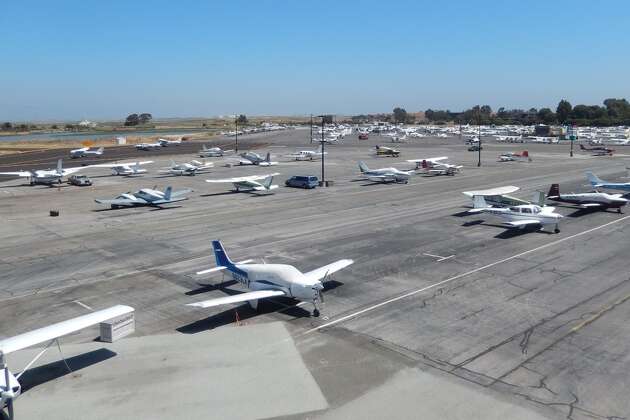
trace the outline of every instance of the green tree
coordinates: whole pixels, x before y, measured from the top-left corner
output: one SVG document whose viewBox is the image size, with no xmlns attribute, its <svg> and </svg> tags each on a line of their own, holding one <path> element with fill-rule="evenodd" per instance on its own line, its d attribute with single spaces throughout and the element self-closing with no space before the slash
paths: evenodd
<svg viewBox="0 0 630 420">
<path fill-rule="evenodd" d="M 2 125 L 2 130 L 6 131 L 11 130 L 13 126 L 12 125 L 10 122 L 4 122 Z"/>
<path fill-rule="evenodd" d="M 242 114 L 240 114 L 237 119 L 238 123 L 241 124 L 247 124 L 248 121 L 246 115 Z"/>
<path fill-rule="evenodd" d="M 551 109 L 547 108 L 541 108 L 537 113 L 538 121 L 548 125 L 554 123 L 556 119 L 556 116 Z"/>
<path fill-rule="evenodd" d="M 58 127 L 56 124 L 53 124 L 51 127 L 51 129 L 55 130 L 59 128 Z"/>
<path fill-rule="evenodd" d="M 135 126 L 139 124 L 140 120 L 139 115 L 135 113 L 133 114 L 128 115 L 124 124 L 126 126 Z"/>
<path fill-rule="evenodd" d="M 403 123 L 407 121 L 408 117 L 407 111 L 405 109 L 398 107 L 397 107 L 393 109 L 393 111 L 394 121 L 398 123 Z"/>
<path fill-rule="evenodd" d="M 556 111 L 557 118 L 560 123 L 565 123 L 570 115 L 572 111 L 572 107 L 570 103 L 564 99 L 559 102 Z"/>
<path fill-rule="evenodd" d="M 140 124 L 147 124 L 151 119 L 152 121 L 152 115 L 149 113 L 143 113 L 139 115 L 138 118 Z"/>
</svg>

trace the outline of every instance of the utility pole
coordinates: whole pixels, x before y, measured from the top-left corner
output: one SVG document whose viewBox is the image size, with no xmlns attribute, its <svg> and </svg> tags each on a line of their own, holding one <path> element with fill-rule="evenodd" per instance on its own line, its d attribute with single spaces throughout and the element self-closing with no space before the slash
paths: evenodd
<svg viewBox="0 0 630 420">
<path fill-rule="evenodd" d="M 312 145 L 313 139 L 313 116 L 311 113 L 310 118 L 310 142 Z"/>
<path fill-rule="evenodd" d="M 326 116 L 324 115 L 319 115 L 321 116 L 317 116 L 322 118 L 321 127 L 321 142 L 320 140 L 322 157 L 321 162 L 321 186 L 326 186 L 325 177 L 325 145 L 324 134 L 325 120 Z"/>
<path fill-rule="evenodd" d="M 235 153 L 238 153 L 238 114 L 236 114 L 235 119 Z"/>
<path fill-rule="evenodd" d="M 478 126 L 478 161 L 477 166 L 480 167 L 481 165 L 481 151 L 482 147 L 481 132 L 481 113 L 479 113 Z"/>
</svg>

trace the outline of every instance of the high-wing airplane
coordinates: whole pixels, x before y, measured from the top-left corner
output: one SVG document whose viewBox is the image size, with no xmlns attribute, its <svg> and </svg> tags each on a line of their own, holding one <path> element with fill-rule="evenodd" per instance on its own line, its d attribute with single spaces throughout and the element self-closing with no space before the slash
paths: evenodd
<svg viewBox="0 0 630 420">
<path fill-rule="evenodd" d="M 145 206 L 150 206 L 159 207 L 163 205 L 185 200 L 189 199 L 182 196 L 193 191 L 190 189 L 186 189 L 172 192 L 172 187 L 168 186 L 164 192 L 155 189 L 145 188 L 133 193 L 124 193 L 113 199 L 95 199 L 96 203 L 108 205 L 113 209 L 124 207 Z"/>
<path fill-rule="evenodd" d="M 321 145 L 315 150 L 304 150 L 298 151 L 289 155 L 287 155 L 297 161 L 304 160 L 310 160 L 321 159 L 323 154 L 327 156 L 328 152 L 322 152 L 322 147 Z"/>
<path fill-rule="evenodd" d="M 303 273 L 293 266 L 282 264 L 249 264 L 251 260 L 235 263 L 227 255 L 220 241 L 212 241 L 216 263 L 216 267 L 198 272 L 199 275 L 226 270 L 231 274 L 234 279 L 251 291 L 235 295 L 188 304 L 188 306 L 207 308 L 231 303 L 248 302 L 252 308 L 256 310 L 259 299 L 277 296 L 283 296 L 310 303 L 314 305 L 313 316 L 320 316 L 319 304 L 324 302 L 323 295 L 324 283 L 330 280 L 332 274 L 352 264 L 354 261 L 350 259 L 343 259 L 311 271 Z"/>
<path fill-rule="evenodd" d="M 0 410 L 7 408 L 9 420 L 14 420 L 14 400 L 20 396 L 22 391 L 19 379 L 53 344 L 57 344 L 61 353 L 61 348 L 58 340 L 62 337 L 108 320 L 133 312 L 134 308 L 124 305 L 117 305 L 109 308 L 97 311 L 18 335 L 0 340 Z M 19 374 L 12 373 L 7 364 L 6 356 L 11 353 L 46 342 L 46 346 Z M 1 411 L 0 417 L 4 417 Z"/>
<path fill-rule="evenodd" d="M 505 186 L 486 190 L 468 191 L 462 193 L 473 200 L 475 196 L 483 196 L 487 204 L 492 207 L 506 207 L 532 204 L 531 202 L 508 195 L 519 190 L 521 188 L 514 186 Z M 533 201 L 541 205 L 544 203 L 540 199 L 545 197 L 536 191 Z"/>
<path fill-rule="evenodd" d="M 33 185 L 37 184 L 50 185 L 57 183 L 61 184 L 63 177 L 73 174 L 88 167 L 89 166 L 84 166 L 69 168 L 63 168 L 62 158 L 57 161 L 57 167 L 53 169 L 30 171 L 2 172 L 1 171 L 0 176 L 15 176 L 29 179 L 29 184 Z"/>
<path fill-rule="evenodd" d="M 413 173 L 413 171 L 402 171 L 393 167 L 377 169 L 369 169 L 367 165 L 363 161 L 359 161 L 358 165 L 361 172 L 362 176 L 371 181 L 385 183 L 408 183 L 409 179 Z"/>
<path fill-rule="evenodd" d="M 277 165 L 277 162 L 271 161 L 271 155 L 268 151 L 265 158 L 261 157 L 259 154 L 252 152 L 241 153 L 239 157 L 243 158 L 239 160 L 239 165 L 249 165 L 268 166 Z"/>
<path fill-rule="evenodd" d="M 163 147 L 162 145 L 163 144 L 158 141 L 159 142 L 151 143 L 140 143 L 135 145 L 135 149 L 139 150 L 147 151 L 159 149 Z"/>
<path fill-rule="evenodd" d="M 615 150 L 613 149 L 608 148 L 604 146 L 599 146 L 587 148 L 583 144 L 579 144 L 580 148 L 582 151 L 586 151 L 590 152 L 595 156 L 612 156 Z"/>
<path fill-rule="evenodd" d="M 173 145 L 177 146 L 181 144 L 182 143 L 182 139 L 181 138 L 176 140 L 171 140 L 160 138 L 157 141 L 161 146 L 165 147 Z"/>
<path fill-rule="evenodd" d="M 526 150 L 519 153 L 511 152 L 506 153 L 502 154 L 498 157 L 498 161 L 501 162 L 515 161 L 530 162 L 532 161 L 531 156 L 530 158 L 529 154 Z"/>
<path fill-rule="evenodd" d="M 164 173 L 181 176 L 184 175 L 193 176 L 197 173 L 202 172 L 214 166 L 213 162 L 200 162 L 196 160 L 191 161 L 186 163 L 177 163 L 171 160 L 171 167 L 160 170 L 160 173 Z"/>
<path fill-rule="evenodd" d="M 555 212 L 555 207 L 547 206 L 540 206 L 529 204 L 500 208 L 492 207 L 487 204 L 483 196 L 479 195 L 473 197 L 474 208 L 467 212 L 474 213 L 484 212 L 498 217 L 504 220 L 504 224 L 511 228 L 516 228 L 525 229 L 526 227 L 537 226 L 541 229 L 548 225 L 555 225 L 554 233 L 559 233 L 559 221 L 563 216 Z"/>
<path fill-rule="evenodd" d="M 232 183 L 234 187 L 234 192 L 250 192 L 256 194 L 269 194 L 273 190 L 278 188 L 278 185 L 272 185 L 273 177 L 281 174 L 277 173 L 271 173 L 273 174 L 246 176 L 244 177 L 238 177 L 225 179 L 213 180 L 208 179 L 206 182 L 211 183 Z"/>
<path fill-rule="evenodd" d="M 94 168 L 107 168 L 111 169 L 113 175 L 130 176 L 142 174 L 147 172 L 147 170 L 140 167 L 143 165 L 153 163 L 153 161 L 139 161 L 134 163 L 124 163 L 102 164 L 90 165 L 87 167 Z"/>
<path fill-rule="evenodd" d="M 568 193 L 561 194 L 559 188 L 559 184 L 552 184 L 546 198 L 550 200 L 563 203 L 576 204 L 581 208 L 596 208 L 605 210 L 609 208 L 616 208 L 620 214 L 622 211 L 622 207 L 628 204 L 629 199 L 623 198 L 623 194 L 611 194 L 598 192 L 576 193 Z"/>
<path fill-rule="evenodd" d="M 94 156 L 95 157 L 99 157 L 103 155 L 104 151 L 104 147 L 101 147 L 96 150 L 92 150 L 91 151 L 89 147 L 83 147 L 85 148 L 75 149 L 70 151 L 70 157 L 74 159 L 77 158 Z"/>
<path fill-rule="evenodd" d="M 377 145 L 375 147 L 375 153 L 378 158 L 378 156 L 391 157 L 399 157 L 400 153 L 400 151 L 389 147 Z"/>
<path fill-rule="evenodd" d="M 217 147 L 207 148 L 206 145 L 202 145 L 202 149 L 197 153 L 199 153 L 199 157 L 221 157 L 228 153 L 233 152 L 233 150 L 223 150 L 219 147 Z"/>
<path fill-rule="evenodd" d="M 605 181 L 599 178 L 591 172 L 589 170 L 586 174 L 587 178 L 591 184 L 593 188 L 599 188 L 612 189 L 617 190 L 630 191 L 630 183 L 614 183 Z"/>
<path fill-rule="evenodd" d="M 410 163 L 415 163 L 416 167 L 414 168 L 417 170 L 421 170 L 422 173 L 432 175 L 453 175 L 456 173 L 458 173 L 463 166 L 461 165 L 456 165 L 447 163 L 448 157 L 445 156 L 441 157 L 432 158 L 424 159 L 420 159 L 406 160 Z"/>
</svg>

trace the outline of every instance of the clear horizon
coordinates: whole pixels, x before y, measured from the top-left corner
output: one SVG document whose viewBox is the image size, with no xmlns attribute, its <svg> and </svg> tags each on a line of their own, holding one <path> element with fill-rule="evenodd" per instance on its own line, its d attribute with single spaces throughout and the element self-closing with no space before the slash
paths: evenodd
<svg viewBox="0 0 630 420">
<path fill-rule="evenodd" d="M 605 98 L 630 98 L 630 87 L 626 73 L 630 60 L 623 49 L 630 41 L 627 25 L 630 3 L 614 0 L 601 5 L 584 1 L 533 2 L 520 4 L 492 1 L 470 4 L 462 0 L 443 4 L 403 1 L 385 7 L 376 1 L 320 2 L 315 8 L 287 1 L 193 3 L 111 1 L 107 5 L 75 1 L 7 3 L 0 19 L 1 52 L 4 59 L 0 81 L 0 121 L 122 120 L 130 113 L 150 112 L 156 118 L 205 118 L 232 114 L 293 116 L 323 113 L 345 115 L 389 112 L 398 105 L 411 113 L 431 109 L 463 110 L 477 104 L 508 108 L 555 107 L 562 98 L 574 104 L 600 105 Z"/>
</svg>

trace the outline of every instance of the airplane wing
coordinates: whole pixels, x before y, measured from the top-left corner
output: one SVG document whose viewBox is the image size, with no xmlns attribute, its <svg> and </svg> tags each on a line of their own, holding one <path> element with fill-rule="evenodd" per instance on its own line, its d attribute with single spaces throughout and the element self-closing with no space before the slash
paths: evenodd
<svg viewBox="0 0 630 420">
<path fill-rule="evenodd" d="M 0 341 L 0 353 L 7 354 L 35 345 L 53 340 L 107 320 L 126 314 L 133 312 L 134 308 L 124 305 L 117 305 L 106 309 L 97 311 L 35 330 L 5 339 Z"/>
<path fill-rule="evenodd" d="M 262 180 L 270 176 L 276 176 L 281 174 L 279 173 L 273 173 L 271 174 L 257 175 L 241 177 L 230 178 L 226 179 L 212 180 L 206 180 L 206 182 L 213 183 L 229 183 L 242 182 L 251 181 Z"/>
<path fill-rule="evenodd" d="M 111 205 L 124 206 L 131 206 L 135 204 L 148 204 L 148 202 L 139 198 L 135 200 L 125 199 L 95 199 L 95 202 L 101 204 Z"/>
<path fill-rule="evenodd" d="M 431 158 L 423 159 L 419 159 L 407 160 L 407 162 L 412 163 L 421 163 L 422 161 L 433 162 L 437 162 L 448 159 L 448 157 L 444 156 L 442 157 Z"/>
<path fill-rule="evenodd" d="M 0 173 L 0 175 L 9 176 L 28 177 L 32 176 L 32 173 L 27 171 L 18 171 L 16 172 L 4 172 Z"/>
<path fill-rule="evenodd" d="M 137 164 L 142 165 L 153 163 L 153 161 L 141 161 L 139 162 L 131 162 L 119 163 L 99 164 L 86 166 L 86 167 L 101 168 L 110 168 L 125 167 L 129 167 L 133 166 Z"/>
<path fill-rule="evenodd" d="M 226 304 L 242 302 L 277 296 L 286 296 L 285 291 L 275 290 L 260 290 L 258 291 L 248 292 L 235 295 L 188 304 L 186 306 L 190 306 L 202 308 L 207 308 Z"/>
<path fill-rule="evenodd" d="M 82 167 L 64 168 L 63 171 L 64 176 L 67 175 L 73 174 L 77 172 L 86 168 L 88 167 L 86 166 L 80 166 Z"/>
<path fill-rule="evenodd" d="M 528 219 L 530 220 L 520 220 L 508 222 L 506 222 L 506 224 L 512 227 L 521 227 L 535 225 L 539 225 L 541 224 L 540 220 L 532 219 Z"/>
<path fill-rule="evenodd" d="M 354 263 L 354 261 L 350 259 L 343 259 L 335 262 L 305 273 L 304 274 L 308 279 L 313 281 L 318 280 L 324 279 L 327 275 L 332 274 Z"/>
<path fill-rule="evenodd" d="M 193 192 L 193 190 L 189 188 L 185 189 L 184 189 L 176 191 L 171 193 L 171 198 L 176 198 L 185 194 L 187 194 Z"/>
<path fill-rule="evenodd" d="M 516 192 L 521 188 L 514 186 L 506 186 L 502 187 L 499 187 L 491 189 L 474 191 L 466 191 L 462 193 L 471 198 L 476 195 L 483 196 L 494 196 L 510 194 Z"/>
</svg>

